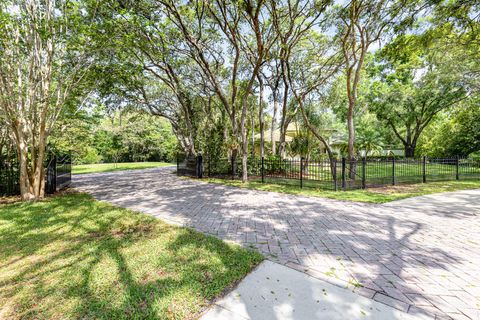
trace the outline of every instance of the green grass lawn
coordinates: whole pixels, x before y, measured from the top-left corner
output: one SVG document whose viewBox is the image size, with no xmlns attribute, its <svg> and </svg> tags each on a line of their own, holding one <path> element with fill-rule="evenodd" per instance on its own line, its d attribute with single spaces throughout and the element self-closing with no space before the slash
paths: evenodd
<svg viewBox="0 0 480 320">
<path fill-rule="evenodd" d="M 269 191 L 308 196 L 328 198 L 340 200 L 365 202 L 372 203 L 383 203 L 423 195 L 469 189 L 476 189 L 480 188 L 480 180 L 448 181 L 424 183 L 407 185 L 387 186 L 379 188 L 372 188 L 364 190 L 333 191 L 311 188 L 301 188 L 297 185 L 262 183 L 259 181 L 250 181 L 244 184 L 238 180 L 219 179 L 215 178 L 204 179 L 211 183 L 215 183 L 238 187 L 258 190 Z"/>
<path fill-rule="evenodd" d="M 392 176 L 393 170 L 393 163 L 384 161 L 374 162 L 376 161 L 368 161 L 365 168 L 365 175 L 367 180 L 387 179 Z M 422 163 L 409 160 L 403 161 L 398 160 L 395 165 L 395 174 L 397 179 L 417 177 L 421 180 L 423 173 L 423 167 Z M 285 171 L 287 175 L 299 175 L 300 171 L 300 161 L 281 163 L 283 162 L 269 162 L 267 161 L 265 165 L 265 175 L 282 175 L 281 168 Z M 317 163 L 309 162 L 303 175 L 312 179 L 333 180 L 329 164 L 326 162 Z M 444 176 L 455 177 L 456 173 L 456 167 L 453 162 L 452 165 L 435 163 L 431 162 L 426 164 L 426 173 L 427 177 Z M 465 175 L 480 174 L 480 166 L 464 165 L 460 165 L 459 170 L 460 176 Z M 359 177 L 362 173 L 362 162 L 358 160 L 356 172 Z M 341 162 L 337 162 L 337 175 L 341 175 Z M 257 174 L 261 174 L 259 168 Z M 347 163 L 347 173 L 349 166 Z M 230 168 L 227 166 L 227 170 Z"/>
<path fill-rule="evenodd" d="M 173 165 L 171 163 L 159 162 L 135 162 L 131 163 L 116 163 L 118 164 L 110 163 L 93 164 L 79 165 L 72 165 L 72 174 L 80 174 L 102 172 L 116 171 L 123 170 L 127 170 L 142 169 L 160 167 Z"/>
<path fill-rule="evenodd" d="M 194 319 L 208 305 L 210 301 L 243 277 L 262 260 L 261 255 L 185 228 L 171 226 L 151 217 L 96 201 L 86 194 L 69 194 L 48 199 L 41 202 L 0 205 L 0 319 Z"/>
</svg>

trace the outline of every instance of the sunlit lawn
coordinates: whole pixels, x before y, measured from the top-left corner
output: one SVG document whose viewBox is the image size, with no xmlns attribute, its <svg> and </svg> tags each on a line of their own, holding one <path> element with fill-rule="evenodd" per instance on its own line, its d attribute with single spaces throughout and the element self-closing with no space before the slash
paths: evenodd
<svg viewBox="0 0 480 320">
<path fill-rule="evenodd" d="M 387 186 L 379 188 L 369 188 L 365 190 L 332 191 L 310 187 L 300 188 L 297 180 L 292 180 L 296 185 L 280 183 L 271 183 L 273 180 L 262 183 L 258 180 L 250 181 L 244 184 L 238 180 L 211 178 L 205 180 L 211 183 L 216 183 L 239 187 L 265 191 L 269 191 L 308 196 L 328 198 L 341 200 L 367 202 L 372 203 L 383 203 L 411 197 L 436 193 L 470 189 L 476 189 L 480 188 L 480 179 L 474 180 L 433 182 L 412 184 L 407 185 Z"/>
<path fill-rule="evenodd" d="M 134 162 L 130 163 L 105 163 L 95 164 L 77 165 L 73 165 L 72 170 L 72 174 L 79 174 L 100 172 L 104 172 L 126 170 L 143 169 L 167 166 L 171 166 L 171 163 L 159 162 Z"/>
<path fill-rule="evenodd" d="M 247 274 L 262 259 L 260 255 L 185 228 L 170 226 L 148 216 L 99 202 L 84 194 L 70 194 L 35 203 L 19 203 L 0 206 L 0 319 L 193 319 L 208 305 L 209 301 Z"/>
</svg>

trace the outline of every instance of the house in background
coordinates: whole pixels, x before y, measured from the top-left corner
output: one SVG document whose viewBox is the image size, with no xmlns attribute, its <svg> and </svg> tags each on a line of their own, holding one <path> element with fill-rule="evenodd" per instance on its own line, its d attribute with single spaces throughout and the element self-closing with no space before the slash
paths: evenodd
<svg viewBox="0 0 480 320">
<path fill-rule="evenodd" d="M 345 142 L 344 137 L 339 133 L 336 130 L 332 129 L 329 135 L 328 142 L 332 149 L 334 153 L 339 154 L 341 147 Z M 306 129 L 300 124 L 293 122 L 288 125 L 285 136 L 285 140 L 288 150 L 288 144 L 292 142 L 294 138 L 298 136 L 301 131 Z M 264 131 L 264 139 L 266 148 L 271 150 L 272 139 L 271 130 L 269 129 Z M 276 145 L 276 150 L 278 150 L 280 145 L 280 130 L 278 127 L 273 134 L 273 141 Z M 255 154 L 260 154 L 260 133 L 255 135 Z M 315 150 L 321 154 L 327 154 L 326 149 L 322 144 L 319 150 Z M 289 157 L 294 158 L 300 158 L 300 155 L 291 155 L 290 153 Z"/>
<path fill-rule="evenodd" d="M 342 151 L 346 149 L 347 141 L 348 139 L 346 134 L 334 129 L 330 129 L 328 133 L 328 142 L 333 152 L 337 157 L 341 157 Z M 384 146 L 381 150 L 369 151 L 368 156 L 404 156 L 404 149 L 399 149 L 392 145 L 388 146 Z M 287 127 L 285 138 L 288 150 L 288 144 L 292 142 L 294 138 L 298 136 L 301 131 L 306 129 L 300 124 L 293 122 Z M 272 137 L 270 129 L 264 131 L 264 138 L 266 151 L 267 155 L 271 149 Z M 276 150 L 279 150 L 280 140 L 280 130 L 278 127 L 273 134 L 273 141 L 276 145 Z M 255 154 L 260 155 L 260 133 L 255 134 Z M 327 154 L 326 149 L 323 145 L 319 145 L 320 150 L 316 150 L 318 154 Z M 358 156 L 362 157 L 365 156 L 366 150 L 358 150 Z M 302 156 L 297 154 L 295 155 L 289 154 L 290 158 L 299 158 Z"/>
</svg>

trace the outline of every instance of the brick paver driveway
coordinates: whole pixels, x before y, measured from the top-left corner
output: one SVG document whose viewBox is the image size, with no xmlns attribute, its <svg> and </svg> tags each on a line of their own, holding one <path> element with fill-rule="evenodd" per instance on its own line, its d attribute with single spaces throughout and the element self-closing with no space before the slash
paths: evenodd
<svg viewBox="0 0 480 320">
<path fill-rule="evenodd" d="M 260 250 L 269 259 L 292 267 L 324 280 L 349 286 L 360 294 L 410 313 L 425 312 L 441 318 L 468 319 L 480 319 L 480 190 L 404 200 L 384 205 L 370 205 L 241 189 L 178 178 L 172 174 L 172 168 L 155 169 L 75 176 L 74 182 L 77 187 L 92 194 L 97 198 L 120 206 L 142 211 L 167 221 L 187 225 L 206 233 Z"/>
</svg>

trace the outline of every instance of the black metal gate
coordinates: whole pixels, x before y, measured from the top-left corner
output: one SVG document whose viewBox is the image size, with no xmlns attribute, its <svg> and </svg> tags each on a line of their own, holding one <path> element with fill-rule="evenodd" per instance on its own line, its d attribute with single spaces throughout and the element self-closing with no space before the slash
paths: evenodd
<svg viewBox="0 0 480 320">
<path fill-rule="evenodd" d="M 52 194 L 61 189 L 68 187 L 71 183 L 71 155 L 66 155 L 59 157 L 55 155 L 51 157 L 47 167 L 46 176 L 46 181 L 45 192 L 48 194 Z"/>
<path fill-rule="evenodd" d="M 48 194 L 52 194 L 59 190 L 69 186 L 71 182 L 71 159 L 70 155 L 60 156 L 51 155 L 49 158 L 46 165 L 45 192 Z M 7 160 L 5 159 L 0 159 L 0 196 L 12 196 L 20 194 L 19 175 L 19 166 L 18 162 L 15 158 Z"/>
<path fill-rule="evenodd" d="M 177 154 L 177 175 L 198 177 L 201 178 L 203 177 L 203 157 L 200 155 L 194 156 L 196 155 L 185 156 L 187 155 Z"/>
</svg>

